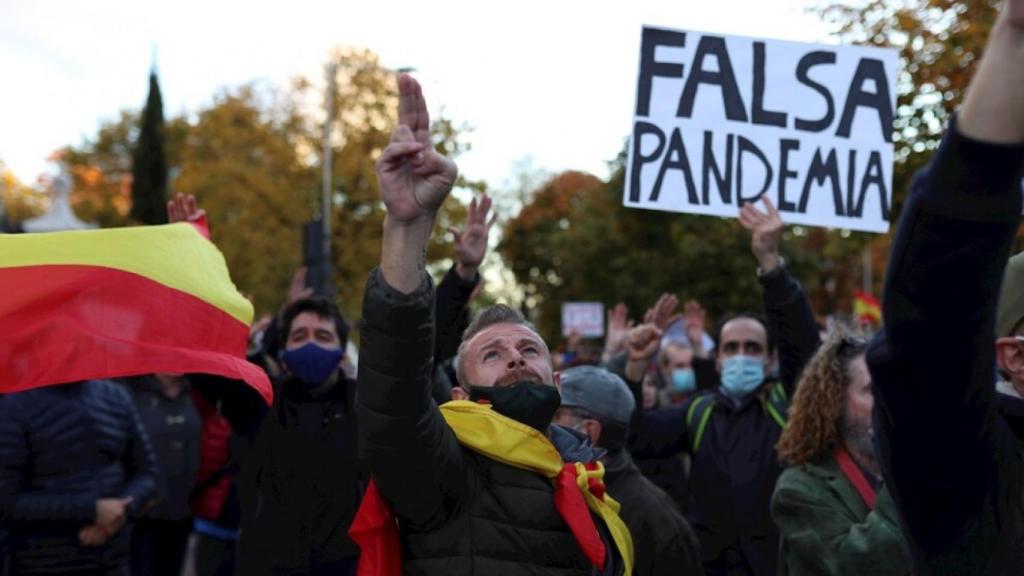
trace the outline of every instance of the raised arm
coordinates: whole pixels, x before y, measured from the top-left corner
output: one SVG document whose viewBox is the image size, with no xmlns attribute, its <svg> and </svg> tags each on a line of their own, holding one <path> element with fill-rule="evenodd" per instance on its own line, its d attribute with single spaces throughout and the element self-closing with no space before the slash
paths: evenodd
<svg viewBox="0 0 1024 576">
<path fill-rule="evenodd" d="M 627 353 L 625 366 L 620 374 L 626 382 L 634 396 L 636 406 L 630 426 L 629 450 L 635 455 L 641 458 L 659 458 L 668 457 L 690 449 L 685 415 L 690 402 L 675 406 L 647 410 L 643 408 L 642 382 L 647 364 L 657 354 L 663 332 L 656 324 L 645 323 L 630 330 L 625 339 L 625 345 Z M 656 317 L 649 312 L 645 317 L 650 320 Z"/>
<path fill-rule="evenodd" d="M 1013 0 L 1004 6 L 962 108 L 928 167 L 916 179 L 894 238 L 883 301 L 884 332 L 873 341 L 867 356 L 875 386 L 876 420 L 881 466 L 901 514 L 908 537 L 919 561 L 935 573 L 966 573 L 983 569 L 978 560 L 993 557 L 1001 535 L 1013 533 L 999 525 L 1008 503 L 1001 500 L 1009 491 L 1016 507 L 1019 490 L 1015 440 L 994 411 L 995 317 L 1000 280 L 1021 215 L 1020 178 L 1024 157 L 1024 0 Z"/>
<path fill-rule="evenodd" d="M 752 251 L 759 265 L 759 280 L 763 289 L 763 301 L 769 329 L 777 343 L 781 380 L 790 398 L 794 392 L 800 372 L 820 345 L 819 331 L 813 312 L 799 282 L 790 276 L 782 263 L 779 247 L 784 225 L 778 212 L 770 200 L 765 195 L 762 199 L 766 211 L 761 213 L 752 203 L 745 204 L 740 211 L 740 223 L 751 232 Z"/>
<path fill-rule="evenodd" d="M 479 201 L 475 197 L 470 204 L 465 225 L 463 229 L 449 228 L 454 237 L 455 264 L 438 285 L 435 304 L 436 318 L 435 361 L 440 362 L 454 357 L 461 342 L 462 333 L 469 324 L 468 304 L 481 281 L 478 270 L 486 254 L 490 230 L 496 222 L 496 214 L 488 216 L 493 200 L 485 194 Z"/>
<path fill-rule="evenodd" d="M 430 395 L 434 347 L 433 286 L 425 270 L 424 254 L 437 212 L 454 184 L 457 172 L 455 165 L 432 149 L 428 128 L 430 123 L 420 87 L 410 76 L 400 75 L 400 124 L 376 166 L 382 195 L 387 211 L 383 229 L 381 268 L 371 273 L 364 299 L 357 395 L 360 447 L 381 493 L 402 520 L 418 526 L 442 521 L 463 495 L 465 481 L 461 449 Z"/>
</svg>

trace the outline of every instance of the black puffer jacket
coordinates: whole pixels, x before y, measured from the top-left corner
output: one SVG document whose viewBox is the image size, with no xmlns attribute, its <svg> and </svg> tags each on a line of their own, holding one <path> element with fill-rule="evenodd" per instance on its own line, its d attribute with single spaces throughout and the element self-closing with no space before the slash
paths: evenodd
<svg viewBox="0 0 1024 576">
<path fill-rule="evenodd" d="M 696 534 L 682 515 L 669 495 L 643 476 L 631 459 L 627 451 L 621 448 L 611 450 L 603 460 L 606 468 L 605 480 L 609 494 L 622 505 L 620 515 L 633 537 L 635 556 L 633 575 L 638 576 L 698 576 L 703 574 Z"/>
<path fill-rule="evenodd" d="M 380 491 L 399 518 L 405 575 L 468 575 L 472 574 L 533 575 L 588 575 L 596 573 L 553 505 L 553 483 L 540 474 L 502 464 L 461 447 L 430 395 L 433 351 L 432 285 L 427 277 L 413 294 L 403 295 L 387 285 L 377 270 L 370 277 L 364 301 L 362 339 L 357 402 L 361 452 L 368 460 Z M 621 574 L 621 560 L 614 553 L 605 564 L 607 574 Z M 581 444 L 579 438 L 561 429 L 567 443 Z M 552 436 L 553 443 L 564 454 L 570 449 Z M 609 553 L 615 549 L 608 535 L 603 536 Z"/>
<path fill-rule="evenodd" d="M 313 398 L 300 381 L 287 380 L 276 390 L 274 405 L 264 418 L 243 460 L 238 480 L 238 488 L 242 506 L 242 519 L 237 574 L 247 576 L 279 574 L 346 574 L 354 565 L 359 550 L 346 534 L 362 495 L 361 469 L 357 459 L 356 426 L 354 418 L 354 382 L 343 379 L 321 397 Z"/>
<path fill-rule="evenodd" d="M 9 530 L 9 546 L 12 574 L 63 574 L 77 570 L 100 570 L 122 565 L 126 560 L 130 528 L 123 529 L 102 547 L 84 548 L 78 544 L 78 531 L 95 521 L 96 501 L 102 498 L 132 497 L 127 513 L 133 517 L 156 496 L 155 461 L 140 420 L 128 393 L 117 385 L 102 380 L 49 387 L 0 396 L 0 520 Z"/>
</svg>

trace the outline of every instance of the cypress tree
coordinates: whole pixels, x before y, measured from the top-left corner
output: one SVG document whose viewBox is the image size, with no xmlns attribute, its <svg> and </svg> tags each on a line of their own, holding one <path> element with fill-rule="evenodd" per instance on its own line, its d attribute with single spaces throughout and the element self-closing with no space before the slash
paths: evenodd
<svg viewBox="0 0 1024 576">
<path fill-rule="evenodd" d="M 146 105 L 143 113 L 139 137 L 133 152 L 132 177 L 132 202 L 131 217 L 143 224 L 158 224 L 166 222 L 166 211 L 168 176 L 168 169 L 165 151 L 165 137 L 162 98 L 155 70 L 150 73 L 150 87 Z"/>
</svg>

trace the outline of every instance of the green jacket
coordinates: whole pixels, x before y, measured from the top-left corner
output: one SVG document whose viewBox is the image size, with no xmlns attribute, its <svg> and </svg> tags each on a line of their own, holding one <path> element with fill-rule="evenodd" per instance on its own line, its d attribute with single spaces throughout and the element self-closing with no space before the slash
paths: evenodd
<svg viewBox="0 0 1024 576">
<path fill-rule="evenodd" d="M 778 576 L 795 575 L 844 575 L 903 576 L 911 573 L 911 562 L 902 533 L 896 519 L 896 509 L 887 488 L 883 487 L 878 494 L 875 511 L 870 511 L 854 487 L 842 473 L 834 457 L 830 454 L 820 461 L 786 469 L 777 482 L 771 504 L 772 516 L 781 534 Z"/>
</svg>

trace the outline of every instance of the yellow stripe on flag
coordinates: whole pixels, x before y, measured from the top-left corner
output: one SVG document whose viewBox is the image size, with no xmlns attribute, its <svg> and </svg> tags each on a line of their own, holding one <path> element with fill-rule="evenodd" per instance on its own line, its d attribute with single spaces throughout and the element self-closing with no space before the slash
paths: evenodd
<svg viewBox="0 0 1024 576">
<path fill-rule="evenodd" d="M 192 295 L 221 310 L 247 325 L 253 320 L 252 304 L 241 296 L 232 282 L 222 254 L 189 223 L 177 223 L 167 225 L 46 233 L 0 235 L 0 268 L 58 265 L 75 265 L 111 268 L 139 275 L 166 286 Z"/>
</svg>

